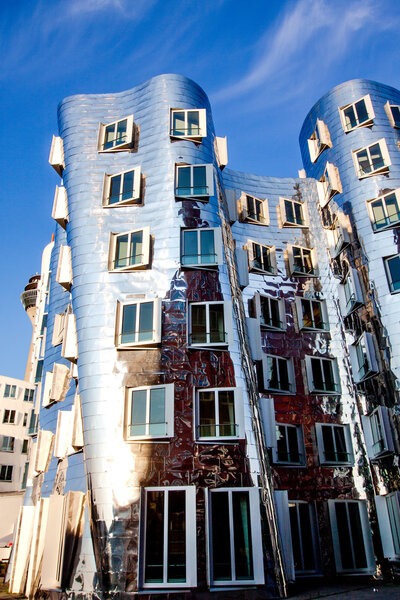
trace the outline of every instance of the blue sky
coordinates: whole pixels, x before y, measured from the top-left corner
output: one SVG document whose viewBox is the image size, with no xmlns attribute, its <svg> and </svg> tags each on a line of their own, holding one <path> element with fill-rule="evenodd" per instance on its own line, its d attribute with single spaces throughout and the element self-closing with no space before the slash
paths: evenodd
<svg viewBox="0 0 400 600">
<path fill-rule="evenodd" d="M 39 271 L 42 249 L 50 240 L 55 225 L 50 216 L 55 187 L 60 179 L 47 163 L 52 134 L 57 132 L 56 112 L 59 101 L 70 94 L 113 92 L 129 89 L 157 74 L 176 72 L 190 77 L 202 86 L 211 100 L 217 135 L 228 136 L 229 166 L 234 169 L 274 176 L 296 176 L 301 163 L 297 140 L 301 125 L 308 111 L 318 98 L 335 85 L 352 78 L 365 77 L 400 88 L 399 57 L 400 3 L 392 0 L 251 0 L 244 2 L 235 0 L 6 0 L 0 5 L 0 72 L 2 128 L 0 155 L 1 200 L 0 204 L 2 288 L 0 298 L 1 324 L 0 373 L 23 379 L 31 331 L 30 323 L 18 299 L 29 277 Z"/>
</svg>

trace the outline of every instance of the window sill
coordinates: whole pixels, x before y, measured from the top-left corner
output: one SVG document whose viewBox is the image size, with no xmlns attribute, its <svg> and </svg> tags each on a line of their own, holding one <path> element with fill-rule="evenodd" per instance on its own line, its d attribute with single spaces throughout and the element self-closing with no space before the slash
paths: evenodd
<svg viewBox="0 0 400 600">
<path fill-rule="evenodd" d="M 367 178 L 382 174 L 383 175 L 388 175 L 390 171 L 389 166 L 385 166 L 385 167 L 380 168 L 370 173 L 364 174 L 358 173 L 357 176 L 359 180 L 367 179 Z"/>
<path fill-rule="evenodd" d="M 372 118 L 364 122 L 349 128 L 343 130 L 347 134 L 355 130 L 365 127 L 371 127 L 374 125 L 374 121 Z"/>
</svg>

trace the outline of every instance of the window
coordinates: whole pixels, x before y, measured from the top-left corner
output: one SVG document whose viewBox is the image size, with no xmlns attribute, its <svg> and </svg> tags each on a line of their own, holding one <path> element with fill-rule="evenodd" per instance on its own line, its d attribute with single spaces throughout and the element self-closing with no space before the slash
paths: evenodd
<svg viewBox="0 0 400 600">
<path fill-rule="evenodd" d="M 325 123 L 321 120 L 317 118 L 316 127 L 310 138 L 308 140 L 308 145 L 311 162 L 315 162 L 321 153 L 327 148 L 332 146 L 332 144 L 328 128 Z"/>
<path fill-rule="evenodd" d="M 32 402 L 34 398 L 34 389 L 30 389 L 26 388 L 25 390 L 24 397 L 24 401 Z"/>
<path fill-rule="evenodd" d="M 29 469 L 29 462 L 25 463 L 22 481 L 21 484 L 21 490 L 25 490 L 26 488 L 27 481 Z"/>
<path fill-rule="evenodd" d="M 45 332 L 47 327 L 48 313 L 44 313 L 42 317 L 41 325 L 39 335 L 42 336 L 43 336 Z"/>
<path fill-rule="evenodd" d="M 232 327 L 232 308 L 230 302 L 203 302 L 199 303 L 191 303 L 189 306 L 189 344 L 192 346 L 211 346 L 215 347 L 226 346 L 230 343 Z"/>
<path fill-rule="evenodd" d="M 260 320 L 260 324 L 262 328 L 284 330 L 286 327 L 285 311 L 284 300 L 258 294 L 256 301 L 256 313 Z M 259 312 L 257 309 L 259 301 Z"/>
<path fill-rule="evenodd" d="M 129 271 L 137 269 L 148 268 L 150 261 L 150 228 L 146 227 L 142 229 L 118 234 L 111 232 L 109 250 L 109 271 Z"/>
<path fill-rule="evenodd" d="M 328 504 L 333 542 L 336 567 L 337 573 L 347 573 L 356 572 L 373 573 L 375 569 L 375 562 L 366 503 L 365 501 L 347 500 L 328 500 Z"/>
<path fill-rule="evenodd" d="M 400 106 L 391 104 L 390 105 L 389 100 L 385 105 L 384 107 L 387 115 L 392 126 L 396 128 L 400 128 Z"/>
<path fill-rule="evenodd" d="M 221 229 L 200 228 L 198 229 L 182 230 L 181 245 L 181 262 L 182 266 L 195 267 L 193 266 L 206 267 L 212 267 L 222 263 L 222 246 Z"/>
<path fill-rule="evenodd" d="M 296 227 L 303 227 L 308 225 L 305 218 L 305 209 L 303 203 L 292 199 L 280 198 L 280 209 L 282 224 L 283 226 Z"/>
<path fill-rule="evenodd" d="M 393 452 L 394 448 L 393 438 L 388 411 L 387 407 L 379 406 L 372 411 L 370 415 L 366 416 L 362 416 L 362 421 L 368 455 L 371 460 L 384 456 Z"/>
<path fill-rule="evenodd" d="M 275 247 L 263 245 L 248 239 L 247 245 L 249 266 L 249 271 L 260 272 L 275 275 L 276 273 L 276 260 Z"/>
<path fill-rule="evenodd" d="M 378 173 L 384 173 L 389 171 L 389 167 L 391 163 L 385 139 L 382 139 L 377 142 L 366 147 L 353 151 L 353 159 L 357 175 L 359 179 L 362 179 Z"/>
<path fill-rule="evenodd" d="M 322 208 L 326 206 L 334 195 L 341 193 L 343 191 L 338 169 L 336 166 L 327 161 L 323 175 L 317 183 L 317 190 L 319 199 L 320 207 Z"/>
<path fill-rule="evenodd" d="M 4 465 L 0 465 L 0 481 L 11 482 L 12 480 L 13 466 Z"/>
<path fill-rule="evenodd" d="M 126 440 L 136 439 L 157 438 L 173 437 L 174 429 L 174 384 L 161 385 L 127 389 L 126 418 Z"/>
<path fill-rule="evenodd" d="M 103 207 L 111 207 L 130 204 L 140 205 L 142 204 L 141 193 L 141 167 L 135 167 L 133 169 L 112 175 L 108 174 L 105 175 L 103 189 Z"/>
<path fill-rule="evenodd" d="M 28 445 L 29 441 L 28 439 L 24 439 L 22 442 L 22 446 L 21 453 L 23 454 L 27 454 L 28 452 Z"/>
<path fill-rule="evenodd" d="M 196 436 L 199 440 L 239 438 L 243 437 L 242 414 L 242 408 L 239 388 L 226 388 L 210 389 L 206 389 L 198 389 L 196 397 L 196 413 L 197 427 Z"/>
<path fill-rule="evenodd" d="M 28 413 L 24 413 L 23 418 L 23 427 L 27 426 Z"/>
<path fill-rule="evenodd" d="M 15 424 L 16 415 L 16 411 L 15 410 L 11 410 L 5 409 L 4 412 L 3 419 L 3 423 L 11 424 Z"/>
<path fill-rule="evenodd" d="M 2 438 L 2 442 L 1 451 L 4 452 L 14 452 L 15 438 L 13 437 L 7 436 L 3 436 Z"/>
<path fill-rule="evenodd" d="M 5 384 L 4 393 L 4 397 L 15 398 L 16 394 L 16 385 Z"/>
<path fill-rule="evenodd" d="M 352 313 L 355 309 L 364 304 L 363 295 L 359 276 L 357 271 L 353 268 L 349 268 L 347 275 L 343 283 L 339 287 L 339 300 L 342 316 L 345 317 Z"/>
<path fill-rule="evenodd" d="M 296 297 L 295 299 L 298 319 L 300 329 L 321 330 L 325 331 L 329 330 L 329 326 L 325 301 L 321 301 L 312 299 Z"/>
<path fill-rule="evenodd" d="M 63 171 L 65 167 L 64 157 L 63 140 L 62 138 L 53 135 L 51 147 L 49 157 L 49 163 L 62 178 Z"/>
<path fill-rule="evenodd" d="M 207 136 L 206 109 L 171 109 L 171 115 L 170 136 L 176 138 L 191 139 L 201 141 L 201 138 Z"/>
<path fill-rule="evenodd" d="M 213 165 L 210 164 L 206 165 L 176 165 L 176 179 L 175 196 L 185 198 L 208 198 L 214 194 Z"/>
<path fill-rule="evenodd" d="M 165 487 L 159 488 L 148 488 L 144 489 L 143 504 L 144 521 L 143 534 L 143 551 L 142 584 L 144 588 L 165 587 L 196 587 L 196 509 L 195 498 L 196 490 L 195 486 Z"/>
<path fill-rule="evenodd" d="M 302 426 L 294 425 L 290 424 L 276 423 L 276 446 L 274 449 L 274 462 L 288 464 L 304 464 L 305 462 L 304 443 Z"/>
<path fill-rule="evenodd" d="M 140 300 L 133 302 L 117 304 L 117 313 L 116 344 L 120 349 L 151 344 L 158 344 L 161 340 L 161 299 L 154 299 L 152 300 Z"/>
<path fill-rule="evenodd" d="M 361 383 L 366 379 L 374 375 L 379 372 L 376 356 L 375 344 L 372 334 L 365 332 L 358 338 L 355 344 L 354 344 L 349 347 L 351 361 L 353 372 L 353 376 L 356 383 Z"/>
<path fill-rule="evenodd" d="M 294 567 L 296 575 L 304 575 L 317 572 L 319 568 L 317 553 L 318 549 L 317 530 L 315 508 L 314 504 L 302 501 L 296 501 L 288 500 L 289 511 L 290 529 L 291 533 Z"/>
<path fill-rule="evenodd" d="M 400 492 L 394 492 L 383 496 L 375 496 L 375 501 L 377 512 L 379 527 L 384 556 L 389 559 L 396 560 L 400 557 Z"/>
<path fill-rule="evenodd" d="M 71 362 L 76 363 L 78 358 L 78 345 L 77 338 L 76 319 L 74 313 L 66 313 L 64 332 L 62 345 L 61 352 L 61 356 L 67 360 Z"/>
<path fill-rule="evenodd" d="M 56 188 L 53 205 L 52 212 L 52 217 L 59 225 L 65 229 L 67 224 L 69 220 L 68 205 L 67 192 L 65 186 L 56 186 Z"/>
<path fill-rule="evenodd" d="M 305 356 L 308 384 L 310 393 L 336 394 L 340 394 L 340 379 L 336 359 Z"/>
<path fill-rule="evenodd" d="M 251 583 L 264 584 L 263 565 L 263 555 L 261 537 L 259 498 L 259 492 L 257 488 L 219 488 L 209 490 L 209 536 L 210 576 L 212 584 L 216 586 L 229 585 L 241 585 Z"/>
<path fill-rule="evenodd" d="M 263 355 L 263 368 L 264 386 L 265 390 L 286 393 L 292 393 L 295 391 L 294 378 L 294 373 L 292 359 L 279 357 L 270 355 Z"/>
<path fill-rule="evenodd" d="M 55 346 L 61 344 L 63 341 L 67 317 L 70 313 L 72 309 L 70 306 L 67 306 L 65 310 L 61 313 L 55 315 L 53 330 L 52 341 L 52 345 Z"/>
<path fill-rule="evenodd" d="M 288 252 L 290 275 L 301 276 L 316 276 L 317 274 L 315 253 L 312 249 L 288 245 Z"/>
<path fill-rule="evenodd" d="M 400 289 L 400 254 L 390 257 L 384 259 L 384 263 L 389 287 L 391 293 L 397 293 Z"/>
<path fill-rule="evenodd" d="M 353 103 L 344 106 L 339 109 L 342 123 L 345 132 L 347 133 L 359 127 L 372 125 L 375 116 L 372 105 L 371 100 L 369 95 L 368 95 Z"/>
<path fill-rule="evenodd" d="M 63 287 L 68 291 L 70 291 L 73 280 L 72 264 L 71 253 L 71 248 L 66 245 L 61 245 L 60 250 L 58 263 L 56 275 L 56 281 Z"/>
<path fill-rule="evenodd" d="M 368 206 L 371 219 L 372 227 L 375 232 L 394 227 L 400 224 L 400 188 L 368 202 Z"/>
<path fill-rule="evenodd" d="M 320 463 L 322 465 L 353 465 L 353 458 L 350 434 L 349 425 L 340 425 L 315 423 L 316 434 Z"/>
<path fill-rule="evenodd" d="M 130 116 L 118 121 L 106 125 L 101 123 L 99 128 L 98 147 L 98 152 L 105 152 L 125 150 L 131 147 L 133 140 L 133 115 Z"/>
<path fill-rule="evenodd" d="M 43 370 L 43 359 L 38 359 L 36 369 L 34 381 L 35 383 L 39 383 L 41 381 Z"/>
<path fill-rule="evenodd" d="M 242 193 L 239 200 L 240 210 L 240 216 L 242 221 L 250 222 L 259 225 L 269 225 L 269 218 L 268 203 L 267 199 L 262 200 L 246 193 Z"/>
<path fill-rule="evenodd" d="M 330 254 L 332 258 L 337 258 L 342 251 L 350 244 L 351 225 L 349 217 L 341 212 L 337 212 L 333 222 L 329 230 L 326 230 L 330 248 Z"/>
<path fill-rule="evenodd" d="M 28 434 L 31 435 L 35 435 L 38 431 L 38 414 L 36 414 L 32 411 L 31 413 L 29 426 L 28 430 Z"/>
</svg>

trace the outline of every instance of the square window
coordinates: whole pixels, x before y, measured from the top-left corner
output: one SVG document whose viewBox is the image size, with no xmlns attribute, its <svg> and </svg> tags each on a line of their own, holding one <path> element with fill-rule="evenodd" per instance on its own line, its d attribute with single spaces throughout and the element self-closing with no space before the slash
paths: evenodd
<svg viewBox="0 0 400 600">
<path fill-rule="evenodd" d="M 15 424 L 16 416 L 16 412 L 15 410 L 11 410 L 5 409 L 4 412 L 3 419 L 3 423 L 11 424 Z"/>
<path fill-rule="evenodd" d="M 174 431 L 174 384 L 164 384 L 166 385 L 149 386 L 137 388 L 127 388 L 125 414 L 126 436 L 126 440 L 161 438 L 173 437 Z"/>
<path fill-rule="evenodd" d="M 377 361 L 375 345 L 373 336 L 368 332 L 363 332 L 363 333 L 354 344 L 349 347 L 351 364 L 352 364 L 353 376 L 356 383 L 360 383 L 379 372 Z"/>
<path fill-rule="evenodd" d="M 103 207 L 107 208 L 132 204 L 139 205 L 143 204 L 141 196 L 141 166 L 129 170 L 115 174 L 106 174 L 104 179 L 103 190 Z"/>
<path fill-rule="evenodd" d="M 171 109 L 170 137 L 176 138 L 187 139 L 197 141 L 201 141 L 202 138 L 207 136 L 206 109 Z"/>
<path fill-rule="evenodd" d="M 149 267 L 150 261 L 150 228 L 146 227 L 142 229 L 121 233 L 111 233 L 110 237 L 108 266 L 110 271 L 132 271 L 138 269 L 144 269 Z"/>
<path fill-rule="evenodd" d="M 196 396 L 196 438 L 199 440 L 208 440 L 219 439 L 223 440 L 230 439 L 236 439 L 243 436 L 243 415 L 240 390 L 237 388 L 220 388 L 210 389 L 197 389 Z"/>
<path fill-rule="evenodd" d="M 343 191 L 338 168 L 330 162 L 327 162 L 325 168 L 324 172 L 320 179 L 317 183 L 317 191 L 321 208 L 325 207 L 329 202 L 331 198 Z"/>
<path fill-rule="evenodd" d="M 316 127 L 310 138 L 308 140 L 308 145 L 311 162 L 315 162 L 321 153 L 328 147 L 332 147 L 332 143 L 327 125 L 321 120 L 317 118 Z"/>
<path fill-rule="evenodd" d="M 211 584 L 215 586 L 240 585 L 251 583 L 264 584 L 263 563 L 263 554 L 261 538 L 261 524 L 259 504 L 259 490 L 255 488 L 219 488 L 217 489 L 209 489 L 208 504 L 209 508 L 209 548 Z"/>
<path fill-rule="evenodd" d="M 296 297 L 295 299 L 298 319 L 300 329 L 327 331 L 329 330 L 329 326 L 325 301 L 321 301 L 313 299 Z"/>
<path fill-rule="evenodd" d="M 231 303 L 227 302 L 203 302 L 199 303 L 189 303 L 189 325 L 188 329 L 189 335 L 189 346 L 195 346 L 226 347 L 230 342 L 232 335 L 232 310 Z"/>
<path fill-rule="evenodd" d="M 1 451 L 4 452 L 14 452 L 15 438 L 10 436 L 3 436 L 2 438 L 2 442 Z"/>
<path fill-rule="evenodd" d="M 13 466 L 5 465 L 0 465 L 0 481 L 9 482 L 13 481 L 12 480 Z"/>
<path fill-rule="evenodd" d="M 205 164 L 201 165 L 176 165 L 175 196 L 178 198 L 192 198 L 208 200 L 209 197 L 214 195 L 214 179 L 213 164 Z"/>
<path fill-rule="evenodd" d="M 132 145 L 133 141 L 133 115 L 108 124 L 100 124 L 98 140 L 98 152 L 111 152 L 125 150 L 129 149 Z"/>
<path fill-rule="evenodd" d="M 327 424 L 315 423 L 317 441 L 320 463 L 322 465 L 338 465 L 351 466 L 354 462 L 350 434 L 349 425 Z"/>
<path fill-rule="evenodd" d="M 347 133 L 357 128 L 367 126 L 371 126 L 375 117 L 370 96 L 366 94 L 366 96 L 353 103 L 344 106 L 339 109 L 341 119 L 344 131 Z"/>
<path fill-rule="evenodd" d="M 352 152 L 355 167 L 358 178 L 361 179 L 380 173 L 388 173 L 391 163 L 385 139 L 381 139 L 375 143 Z"/>
<path fill-rule="evenodd" d="M 316 357 L 305 356 L 309 393 L 332 394 L 341 394 L 339 373 L 336 359 Z"/>
<path fill-rule="evenodd" d="M 297 276 L 302 276 L 313 277 L 318 275 L 316 267 L 316 257 L 313 249 L 288 245 L 288 252 L 290 275 Z"/>
<path fill-rule="evenodd" d="M 157 298 L 152 300 L 139 300 L 135 302 L 123 303 L 118 302 L 117 307 L 116 330 L 116 346 L 121 349 L 157 344 L 161 342 L 161 300 Z"/>
<path fill-rule="evenodd" d="M 177 587 L 196 587 L 196 486 L 165 487 L 159 488 L 145 488 L 143 498 L 143 518 L 142 545 L 143 549 L 142 564 L 142 588 Z"/>
<path fill-rule="evenodd" d="M 368 206 L 370 214 L 372 227 L 375 232 L 395 227 L 400 224 L 400 189 L 397 189 L 389 193 L 381 196 L 368 202 Z"/>
<path fill-rule="evenodd" d="M 4 393 L 4 397 L 11 398 L 15 398 L 16 396 L 16 385 L 5 384 Z"/>
<path fill-rule="evenodd" d="M 269 355 L 264 355 L 262 359 L 263 367 L 264 388 L 268 391 L 273 391 L 279 393 L 294 393 L 295 389 L 295 379 L 294 375 L 293 362 L 291 358 L 285 358 Z"/>
<path fill-rule="evenodd" d="M 274 462 L 278 463 L 287 464 L 303 465 L 305 462 L 305 454 L 302 425 L 296 425 L 280 423 L 276 422 L 275 426 L 276 432 L 276 445 L 274 449 Z"/>
<path fill-rule="evenodd" d="M 305 211 L 305 207 L 303 203 L 296 200 L 284 198 L 280 198 L 280 211 L 282 223 L 283 227 L 307 227 L 308 223 L 306 219 Z"/>
<path fill-rule="evenodd" d="M 242 192 L 239 201 L 240 210 L 239 212 L 241 221 L 247 222 L 259 225 L 269 225 L 269 220 L 268 199 L 263 200 L 249 194 Z"/>
<path fill-rule="evenodd" d="M 198 229 L 188 229 L 182 230 L 181 241 L 181 261 L 182 267 L 213 267 L 222 264 L 222 245 L 221 230 L 216 228 L 200 228 Z"/>
<path fill-rule="evenodd" d="M 271 275 L 275 275 L 277 270 L 275 247 L 263 245 L 248 239 L 247 246 L 249 267 L 249 271 L 265 273 Z"/>
</svg>

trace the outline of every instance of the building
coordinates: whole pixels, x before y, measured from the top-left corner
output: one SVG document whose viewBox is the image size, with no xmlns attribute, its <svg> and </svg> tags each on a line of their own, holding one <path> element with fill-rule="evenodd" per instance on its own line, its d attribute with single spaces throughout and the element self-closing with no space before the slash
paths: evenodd
<svg viewBox="0 0 400 600">
<path fill-rule="evenodd" d="M 386 295 L 386 321 L 375 297 L 361 281 L 367 254 L 351 209 L 361 214 L 361 187 L 347 195 L 341 169 L 349 162 L 346 143 L 364 131 L 345 131 L 347 108 L 357 102 L 354 81 L 343 85 L 343 103 L 334 110 L 335 91 L 311 111 L 300 134 L 307 177 L 280 179 L 227 170 L 227 139 L 215 136 L 208 97 L 193 81 L 178 75 L 162 75 L 123 93 L 68 97 L 59 106 L 59 136 L 53 138 L 49 161 L 62 178 L 56 189 L 52 215 L 58 225 L 42 271 L 42 315 L 47 314 L 42 341 L 37 352 L 35 414 L 40 414 L 24 507 L 21 513 L 10 572 L 11 590 L 33 595 L 67 591 L 68 596 L 117 593 L 150 597 L 164 592 L 169 597 L 268 598 L 287 595 L 290 583 L 309 576 L 372 575 L 378 568 L 387 571 L 400 557 L 400 517 L 396 459 L 398 455 L 395 358 L 388 320 L 396 297 L 388 292 L 386 276 L 376 266 L 376 278 Z M 387 246 L 382 257 L 395 287 L 398 249 Z M 375 159 L 376 150 L 358 141 L 353 149 Z M 387 97 L 393 120 L 395 99 L 393 95 Z M 396 136 L 388 116 L 387 135 Z M 381 337 L 369 325 L 381 323 Z M 373 171 L 369 182 L 382 176 Z"/>
</svg>

